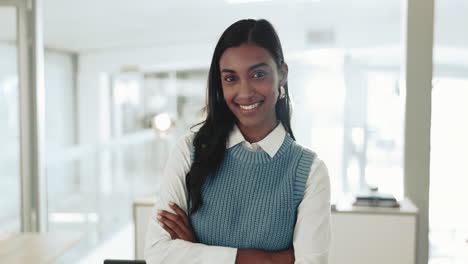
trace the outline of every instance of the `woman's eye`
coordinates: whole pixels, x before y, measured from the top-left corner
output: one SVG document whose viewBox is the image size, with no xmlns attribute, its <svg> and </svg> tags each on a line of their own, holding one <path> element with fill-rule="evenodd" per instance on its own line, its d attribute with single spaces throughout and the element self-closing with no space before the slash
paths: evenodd
<svg viewBox="0 0 468 264">
<path fill-rule="evenodd" d="M 253 76 L 253 78 L 261 78 L 265 76 L 266 74 L 264 72 L 258 71 L 259 72 L 255 72 Z"/>
<path fill-rule="evenodd" d="M 230 82 L 235 81 L 236 77 L 235 79 L 235 76 L 227 76 L 223 79 L 227 82 Z"/>
</svg>

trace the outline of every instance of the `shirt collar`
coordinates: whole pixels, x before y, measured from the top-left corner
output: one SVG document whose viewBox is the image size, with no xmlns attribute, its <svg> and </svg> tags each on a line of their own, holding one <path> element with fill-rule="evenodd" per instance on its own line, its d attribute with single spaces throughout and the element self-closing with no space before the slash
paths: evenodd
<svg viewBox="0 0 468 264">
<path fill-rule="evenodd" d="M 258 144 L 272 159 L 281 146 L 283 142 L 286 135 L 286 131 L 284 127 L 281 122 L 264 138 L 260 141 L 251 144 Z M 228 140 L 227 148 L 230 148 L 240 143 L 250 144 L 244 137 L 241 132 L 237 125 L 235 125 L 233 130 L 230 134 Z"/>
</svg>

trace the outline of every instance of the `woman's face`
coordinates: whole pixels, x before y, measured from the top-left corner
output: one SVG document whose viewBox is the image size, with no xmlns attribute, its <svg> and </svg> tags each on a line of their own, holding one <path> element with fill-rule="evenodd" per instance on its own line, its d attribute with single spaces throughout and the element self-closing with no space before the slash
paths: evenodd
<svg viewBox="0 0 468 264">
<path fill-rule="evenodd" d="M 240 128 L 272 129 L 277 125 L 275 106 L 278 99 L 279 91 L 279 86 L 286 84 L 287 72 L 287 67 L 285 63 L 280 71 L 269 52 L 265 49 L 254 44 L 243 44 L 237 47 L 227 48 L 221 57 L 220 62 L 221 82 L 225 100 L 229 108 L 239 121 Z"/>
</svg>

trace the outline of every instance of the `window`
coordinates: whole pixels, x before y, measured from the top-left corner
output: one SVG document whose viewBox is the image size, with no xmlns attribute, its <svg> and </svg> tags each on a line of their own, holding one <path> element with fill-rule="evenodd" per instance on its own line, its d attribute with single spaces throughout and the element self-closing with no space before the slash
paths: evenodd
<svg viewBox="0 0 468 264">
<path fill-rule="evenodd" d="M 468 184 L 468 167 L 465 162 L 468 155 L 468 121 L 465 113 L 468 113 L 468 79 L 446 78 L 441 77 L 433 79 L 432 106 L 431 153 L 431 166 L 430 171 L 431 175 L 430 202 L 430 249 L 431 263 L 443 263 L 452 264 L 465 263 L 468 259 L 467 245 L 468 241 L 468 214 L 465 209 L 468 198 L 466 191 Z"/>
<path fill-rule="evenodd" d="M 466 160 L 468 156 L 468 121 L 467 117 L 468 109 L 467 105 L 468 99 L 468 43 L 465 26 L 468 22 L 466 15 L 468 4 L 468 0 L 458 1 L 436 1 L 435 18 L 434 53 L 434 63 L 432 97 L 431 143 L 429 223 L 430 264 L 456 264 L 468 262 L 468 216 L 466 208 L 468 197 L 466 190 L 468 183 L 468 166 Z"/>
</svg>

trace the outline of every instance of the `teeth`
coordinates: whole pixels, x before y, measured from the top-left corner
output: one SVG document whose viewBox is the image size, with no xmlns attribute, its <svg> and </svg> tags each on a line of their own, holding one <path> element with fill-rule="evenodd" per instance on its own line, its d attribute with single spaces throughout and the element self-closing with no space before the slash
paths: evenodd
<svg viewBox="0 0 468 264">
<path fill-rule="evenodd" d="M 250 110 L 256 108 L 259 104 L 260 103 L 255 103 L 255 104 L 244 106 L 246 105 L 239 105 L 242 109 L 246 110 Z"/>
</svg>

